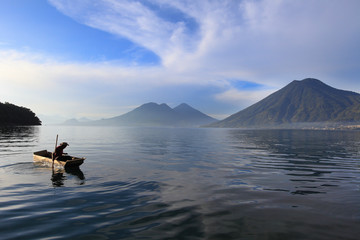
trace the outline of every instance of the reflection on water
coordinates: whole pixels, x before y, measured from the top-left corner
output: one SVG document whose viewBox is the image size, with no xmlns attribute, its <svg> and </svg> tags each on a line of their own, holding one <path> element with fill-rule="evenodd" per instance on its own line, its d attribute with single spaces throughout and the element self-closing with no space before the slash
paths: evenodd
<svg viewBox="0 0 360 240">
<path fill-rule="evenodd" d="M 6 139 L 19 139 L 17 140 L 23 139 L 27 140 L 26 139 L 34 137 L 39 131 L 39 127 L 37 126 L 1 126 L 0 129 L 0 138 L 1 140 Z"/>
<path fill-rule="evenodd" d="M 1 160 L 0 162 L 0 166 L 3 164 L 7 164 L 11 163 L 14 156 L 18 156 L 20 159 L 27 151 L 31 151 L 32 148 L 37 145 L 37 143 L 39 140 L 39 127 L 31 126 L 24 126 L 22 127 L 0 127 L 0 156 Z"/>
<path fill-rule="evenodd" d="M 60 168 L 54 168 L 54 165 L 52 168 L 52 173 L 51 180 L 54 187 L 60 187 L 64 185 L 64 181 L 67 179 L 65 174 L 64 176 L 65 171 L 66 173 L 77 177 L 77 181 L 79 185 L 83 185 L 85 182 L 85 178 L 84 174 L 80 169 L 78 166 L 74 167 L 68 167 L 64 169 Z"/>
<path fill-rule="evenodd" d="M 51 165 L 46 164 L 39 162 L 22 162 L 6 165 L 1 166 L 0 169 L 5 177 L 11 176 L 11 181 L 26 184 L 34 180 L 34 176 L 35 177 L 40 174 L 46 176 L 50 177 L 52 185 L 55 187 L 59 187 L 64 186 L 67 180 L 77 185 L 81 185 L 85 184 L 85 176 L 79 167 L 64 168 L 60 167 L 51 167 Z"/>
<path fill-rule="evenodd" d="M 79 180 L 85 180 L 85 178 L 84 173 L 80 170 L 79 166 L 74 166 L 76 167 L 69 167 L 65 168 L 66 173 L 76 176 Z M 81 183 L 84 184 L 84 182 Z"/>
<path fill-rule="evenodd" d="M 1 239 L 242 239 L 357 239 L 360 233 L 360 164 L 360 132 L 332 131 L 261 130 L 213 129 L 129 128 L 66 127 L 56 128 L 45 127 L 28 134 L 15 132 L 7 135 L 9 139 L 1 139 L 0 146 L 15 154 L 6 155 L 6 161 L 0 163 L 0 214 L 3 220 L 0 229 Z M 59 130 L 60 138 L 69 141 L 73 155 L 84 155 L 87 159 L 80 169 L 59 169 L 31 163 L 33 151 L 53 147 L 53 140 Z M 28 141 L 19 147 L 18 141 Z"/>
<path fill-rule="evenodd" d="M 0 143 L 1 151 L 11 150 L 6 148 L 8 147 L 12 147 L 10 148 L 19 147 L 24 147 L 28 146 L 29 143 L 33 143 L 37 141 L 38 136 L 39 132 L 39 127 L 31 126 L 20 126 L 16 127 L 0 127 Z"/>
<path fill-rule="evenodd" d="M 64 180 L 66 179 L 64 175 L 64 172 L 60 170 L 56 170 L 56 172 L 53 168 L 52 175 L 51 179 L 53 186 L 60 187 L 64 185 Z"/>
<path fill-rule="evenodd" d="M 326 193 L 339 185 L 339 181 L 357 181 L 359 169 L 354 167 L 359 161 L 360 132 L 322 131 L 292 130 L 293 131 L 283 130 L 239 131 L 233 130 L 230 134 L 236 143 L 234 147 L 240 151 L 248 153 L 251 162 L 249 164 L 258 171 L 270 170 L 275 175 L 270 182 L 278 180 L 277 186 L 284 186 L 284 188 L 277 188 L 272 190 L 290 192 L 293 194 L 299 194 L 304 195 L 309 194 Z M 288 180 L 292 182 L 291 184 L 281 184 L 284 175 L 289 176 Z M 280 175 L 282 179 L 277 179 Z M 251 155 L 256 152 L 252 157 Z"/>
</svg>

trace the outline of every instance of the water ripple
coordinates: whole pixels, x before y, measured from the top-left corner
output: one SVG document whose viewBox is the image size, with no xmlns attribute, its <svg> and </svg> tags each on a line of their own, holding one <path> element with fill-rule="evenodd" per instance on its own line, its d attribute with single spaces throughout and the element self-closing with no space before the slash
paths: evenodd
<svg viewBox="0 0 360 240">
<path fill-rule="evenodd" d="M 86 153 L 87 160 L 81 169 L 71 171 L 32 163 L 32 151 L 43 147 L 50 141 L 49 147 L 53 147 L 53 137 L 58 128 L 4 130 L 0 139 L 0 148 L 6 149 L 0 167 L 0 213 L 2 221 L 0 228 L 1 239 L 346 239 L 355 240 L 359 237 L 360 210 L 360 177 L 359 158 L 360 134 L 351 132 L 289 131 L 248 131 L 232 129 L 191 129 L 79 128 L 62 128 L 61 138 L 70 139 L 73 152 L 81 154 Z"/>
</svg>

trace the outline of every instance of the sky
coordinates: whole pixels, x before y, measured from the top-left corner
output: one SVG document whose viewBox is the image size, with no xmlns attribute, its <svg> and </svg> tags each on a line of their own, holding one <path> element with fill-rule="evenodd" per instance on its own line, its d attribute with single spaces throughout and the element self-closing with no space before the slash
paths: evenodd
<svg viewBox="0 0 360 240">
<path fill-rule="evenodd" d="M 251 105 L 295 80 L 301 80 L 309 77 L 316 78 L 335 88 L 360 92 L 360 4 L 357 0 L 134 0 L 0 0 L 0 102 L 8 102 L 31 109 L 45 122 L 51 119 L 81 118 L 98 119 L 121 115 L 147 102 L 166 103 L 171 107 L 186 103 L 215 118 L 222 119 Z"/>
</svg>

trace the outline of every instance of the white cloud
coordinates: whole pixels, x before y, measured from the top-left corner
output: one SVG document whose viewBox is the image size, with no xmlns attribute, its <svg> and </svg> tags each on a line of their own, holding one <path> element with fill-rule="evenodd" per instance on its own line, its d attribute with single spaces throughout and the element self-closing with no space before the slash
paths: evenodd
<svg viewBox="0 0 360 240">
<path fill-rule="evenodd" d="M 336 87 L 346 86 L 354 91 L 360 91 L 358 82 L 360 57 L 358 43 L 360 39 L 360 16 L 358 12 L 360 1 L 354 0 L 341 1 L 329 0 L 307 1 L 263 0 L 256 1 L 206 0 L 197 1 L 189 0 L 155 0 L 147 5 L 147 1 L 113 0 L 49 0 L 59 11 L 83 24 L 130 40 L 146 48 L 159 56 L 162 64 L 158 66 L 131 66 L 117 62 L 93 63 L 62 62 L 37 53 L 21 53 L 17 51 L 0 51 L 0 95 L 9 99 L 22 99 L 20 105 L 26 105 L 25 94 L 32 99 L 34 110 L 45 113 L 54 105 L 70 115 L 78 114 L 78 108 L 85 112 L 96 112 L 105 116 L 114 115 L 120 110 L 114 105 L 132 105 L 139 104 L 126 99 L 135 99 L 135 95 L 140 96 L 138 102 L 150 98 L 150 89 L 181 85 L 218 87 L 219 92 L 211 93 L 219 102 L 238 103 L 240 107 L 245 107 L 268 95 L 269 91 L 265 90 L 244 91 L 230 87 L 228 80 L 233 79 L 255 82 L 276 90 L 295 79 L 300 80 L 307 77 L 316 77 Z M 59 99 L 70 104 L 71 110 L 56 104 Z M 65 92 L 67 97 L 53 97 L 53 91 Z M 168 10 L 175 12 L 177 16 L 165 16 Z M 343 72 L 350 73 L 347 77 L 339 79 Z M 40 97 L 47 99 L 46 103 L 41 103 Z"/>
<path fill-rule="evenodd" d="M 290 76 L 301 74 L 308 76 L 324 72 L 330 75 L 335 71 L 346 68 L 354 59 L 346 59 L 349 55 L 343 53 L 357 47 L 357 43 L 360 38 L 360 16 L 356 11 L 360 6 L 360 2 L 348 0 L 344 2 L 328 0 L 310 1 L 289 1 L 279 0 L 209 1 L 159 0 L 151 2 L 153 7 L 148 6 L 142 1 L 126 1 L 104 0 L 94 1 L 74 0 L 51 0 L 50 2 L 60 11 L 84 24 L 128 39 L 156 53 L 161 59 L 164 67 L 169 71 L 186 72 L 239 72 L 238 78 L 253 81 L 261 81 L 266 82 L 268 78 L 275 79 L 279 75 L 276 85 L 282 85 L 293 78 Z M 168 9 L 181 13 L 182 18 L 176 19 L 164 18 L 161 11 Z M 193 29 L 186 23 L 186 19 L 190 19 L 198 26 Z M 353 54 L 356 60 L 360 60 L 358 54 Z"/>
<path fill-rule="evenodd" d="M 56 61 L 46 56 L 35 53 L 25 53 L 12 50 L 10 51 L 0 51 L 0 82 L 1 86 L 0 95 L 4 101 L 8 101 L 19 105 L 26 106 L 39 113 L 44 114 L 56 115 L 61 114 L 69 117 L 96 116 L 109 117 L 118 115 L 129 110 L 123 106 L 145 103 L 147 101 L 155 101 L 159 96 L 153 94 L 160 89 L 172 89 L 176 90 L 177 86 L 202 86 L 209 85 L 224 86 L 223 82 L 213 80 L 209 77 L 205 80 L 195 73 L 184 73 L 179 75 L 160 66 L 151 67 L 131 66 L 123 66 L 116 63 L 65 63 Z"/>
<path fill-rule="evenodd" d="M 221 93 L 215 95 L 216 99 L 220 101 L 226 102 L 237 106 L 240 108 L 244 108 L 249 106 L 266 97 L 277 90 L 279 89 L 273 89 L 250 91 L 243 91 L 233 88 L 231 88 Z"/>
<path fill-rule="evenodd" d="M 189 43 L 195 40 L 190 38 L 185 32 L 186 28 L 184 22 L 173 22 L 161 18 L 150 8 L 138 1 L 118 1 L 114 0 L 90 1 L 77 1 L 69 0 L 59 1 L 51 0 L 50 2 L 60 11 L 84 24 L 113 34 L 119 36 L 127 38 L 136 43 L 152 51 L 164 59 L 168 55 L 170 56 L 179 50 L 184 51 L 189 47 Z"/>
</svg>

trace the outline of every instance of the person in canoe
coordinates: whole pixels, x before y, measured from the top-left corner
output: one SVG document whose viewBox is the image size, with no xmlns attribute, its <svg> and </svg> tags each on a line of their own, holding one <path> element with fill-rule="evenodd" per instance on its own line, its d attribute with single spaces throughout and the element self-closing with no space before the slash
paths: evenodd
<svg viewBox="0 0 360 240">
<path fill-rule="evenodd" d="M 55 152 L 53 154 L 53 160 L 64 161 L 68 161 L 66 160 L 71 159 L 71 157 L 67 155 L 68 154 L 63 152 L 66 147 L 70 145 L 69 144 L 65 142 L 61 142 L 63 143 L 60 143 L 60 145 L 56 147 Z"/>
</svg>

